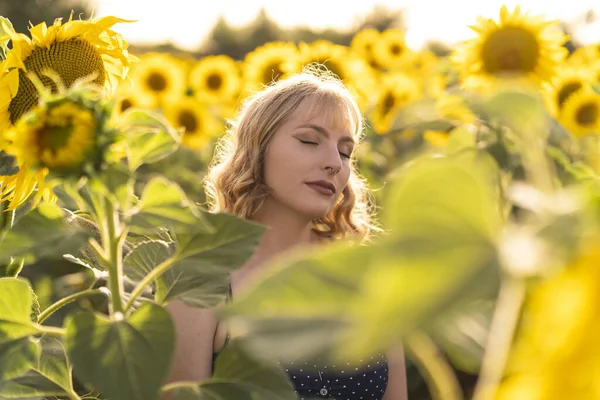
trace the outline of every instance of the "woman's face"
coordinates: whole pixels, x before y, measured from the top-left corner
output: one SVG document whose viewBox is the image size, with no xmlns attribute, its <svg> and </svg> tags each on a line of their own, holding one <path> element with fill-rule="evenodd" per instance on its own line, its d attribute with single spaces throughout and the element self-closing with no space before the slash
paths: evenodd
<svg viewBox="0 0 600 400">
<path fill-rule="evenodd" d="M 332 122 L 344 118 L 327 118 L 326 113 L 318 113 L 313 117 L 309 117 L 306 106 L 301 106 L 292 114 L 291 118 L 275 132 L 265 153 L 264 175 L 266 183 L 270 190 L 270 195 L 266 205 L 275 202 L 279 206 L 293 211 L 310 220 L 325 216 L 334 206 L 348 182 L 350 171 L 350 161 L 354 147 L 352 133 L 345 124 Z"/>
</svg>

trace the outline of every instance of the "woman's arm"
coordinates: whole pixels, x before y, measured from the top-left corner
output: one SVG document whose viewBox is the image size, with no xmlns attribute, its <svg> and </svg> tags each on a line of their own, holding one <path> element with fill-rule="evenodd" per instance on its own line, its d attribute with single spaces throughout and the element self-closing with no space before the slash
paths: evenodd
<svg viewBox="0 0 600 400">
<path fill-rule="evenodd" d="M 216 329 L 217 322 L 212 310 L 189 307 L 179 300 L 174 300 L 165 307 L 171 314 L 175 328 L 175 349 L 170 374 L 165 384 L 180 381 L 201 381 L 210 378 L 212 373 L 213 340 Z"/>
<path fill-rule="evenodd" d="M 400 345 L 387 352 L 388 364 L 388 383 L 387 388 L 382 400 L 408 400 L 406 371 L 405 360 L 403 347 Z"/>
</svg>

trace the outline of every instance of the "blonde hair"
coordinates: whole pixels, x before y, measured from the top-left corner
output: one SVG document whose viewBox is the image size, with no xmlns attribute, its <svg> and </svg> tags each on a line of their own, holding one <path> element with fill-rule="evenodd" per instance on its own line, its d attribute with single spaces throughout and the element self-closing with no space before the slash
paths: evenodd
<svg viewBox="0 0 600 400">
<path fill-rule="evenodd" d="M 362 115 L 352 95 L 339 79 L 315 66 L 308 66 L 303 72 L 272 84 L 246 99 L 235 120 L 231 121 L 229 129 L 217 146 L 215 156 L 204 182 L 211 211 L 231 213 L 245 219 L 251 218 L 268 196 L 269 190 L 264 181 L 264 160 L 267 147 L 273 135 L 293 114 L 302 105 L 309 105 L 309 117 L 325 110 L 327 118 L 335 118 L 335 123 L 339 123 L 339 110 L 344 114 L 342 123 L 348 123 L 357 144 L 364 135 Z M 372 219 L 372 199 L 365 180 L 356 171 L 355 162 L 352 162 L 349 180 L 338 201 L 327 215 L 313 221 L 314 229 L 320 236 L 339 238 L 357 236 L 362 240 L 367 239 L 371 232 L 378 230 Z M 332 114 L 327 110 L 335 110 Z"/>
</svg>

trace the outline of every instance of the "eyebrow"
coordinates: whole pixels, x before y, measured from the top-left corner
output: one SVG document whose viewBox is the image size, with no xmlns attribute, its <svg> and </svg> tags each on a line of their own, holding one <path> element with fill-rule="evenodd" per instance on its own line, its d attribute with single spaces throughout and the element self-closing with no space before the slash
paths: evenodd
<svg viewBox="0 0 600 400">
<path fill-rule="evenodd" d="M 312 129 L 316 131 L 327 138 L 331 137 L 330 136 L 327 130 L 321 126 L 314 124 L 303 124 L 298 126 L 300 128 L 308 128 Z M 353 139 L 349 136 L 345 136 L 340 139 L 340 142 L 348 142 L 354 145 L 355 143 Z"/>
</svg>

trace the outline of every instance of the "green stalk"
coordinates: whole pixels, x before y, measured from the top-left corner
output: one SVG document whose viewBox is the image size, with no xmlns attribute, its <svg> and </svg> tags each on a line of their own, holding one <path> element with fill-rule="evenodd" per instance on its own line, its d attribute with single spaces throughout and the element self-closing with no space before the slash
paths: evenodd
<svg viewBox="0 0 600 400">
<path fill-rule="evenodd" d="M 416 364 L 426 380 L 431 394 L 434 400 L 460 400 L 464 399 L 464 395 L 456 377 L 451 367 L 445 359 L 429 336 L 421 332 L 410 335 L 405 342 L 407 352 L 412 360 Z"/>
<path fill-rule="evenodd" d="M 9 201 L 2 201 L 0 204 L 0 232 L 7 231 L 11 229 L 14 223 L 15 211 L 13 210 L 8 210 L 9 205 Z"/>
<path fill-rule="evenodd" d="M 490 332 L 482 365 L 480 376 L 474 393 L 473 400 L 486 400 L 494 397 L 496 390 L 503 377 L 525 296 L 526 290 L 525 282 L 523 280 L 514 278 L 509 278 L 502 283 L 490 329 Z"/>
<path fill-rule="evenodd" d="M 123 295 L 124 291 L 123 276 L 123 268 L 122 249 L 125 232 L 121 231 L 120 221 L 117 210 L 109 199 L 105 199 L 106 215 L 106 232 L 103 238 L 105 240 L 102 246 L 109 248 L 105 252 L 108 256 L 109 287 L 111 294 L 111 302 L 112 308 L 111 313 L 123 313 Z"/>
<path fill-rule="evenodd" d="M 87 297 L 101 294 L 106 296 L 106 292 L 101 289 L 93 289 L 91 290 L 86 290 L 79 292 L 75 293 L 71 295 L 61 299 L 51 305 L 47 308 L 39 315 L 38 319 L 38 323 L 42 323 L 51 315 L 59 309 L 68 304 L 76 300 Z"/>
<path fill-rule="evenodd" d="M 143 292 L 145 288 L 153 283 L 157 279 L 166 271 L 177 261 L 177 257 L 170 257 L 157 266 L 141 280 L 132 292 L 130 298 L 125 307 L 125 310 L 128 311 L 131 307 L 135 301 Z"/>
<path fill-rule="evenodd" d="M 66 335 L 66 330 L 63 328 L 48 326 L 39 325 L 35 327 L 40 331 L 40 332 L 48 335 L 57 337 L 61 338 Z"/>
</svg>

